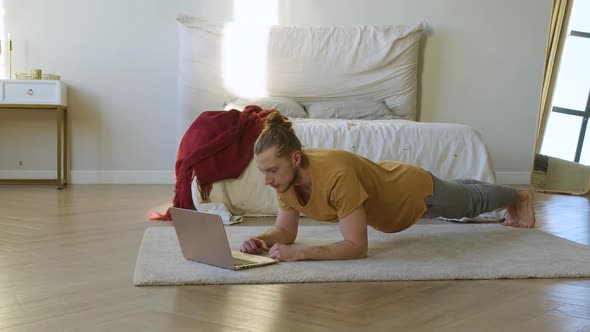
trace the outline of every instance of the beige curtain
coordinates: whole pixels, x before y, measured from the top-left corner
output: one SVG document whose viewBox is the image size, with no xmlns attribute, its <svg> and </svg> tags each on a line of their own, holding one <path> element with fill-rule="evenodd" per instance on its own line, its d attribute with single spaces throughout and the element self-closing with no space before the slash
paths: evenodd
<svg viewBox="0 0 590 332">
<path fill-rule="evenodd" d="M 545 67 L 540 104 L 540 111 L 537 129 L 536 152 L 540 150 L 552 101 L 552 96 L 559 66 L 559 60 L 567 32 L 567 26 L 573 0 L 554 0 L 553 4 L 550 27 L 545 57 Z"/>
</svg>

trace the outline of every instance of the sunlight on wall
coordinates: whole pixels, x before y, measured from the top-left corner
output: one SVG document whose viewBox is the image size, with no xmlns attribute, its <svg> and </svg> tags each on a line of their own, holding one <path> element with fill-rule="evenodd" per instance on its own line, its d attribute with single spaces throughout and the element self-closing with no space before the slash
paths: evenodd
<svg viewBox="0 0 590 332">
<path fill-rule="evenodd" d="M 223 76 L 225 87 L 234 94 L 245 97 L 261 97 L 267 95 L 267 55 L 269 26 L 278 23 L 278 7 L 277 0 L 234 0 L 234 22 L 225 25 L 224 33 L 222 55 Z"/>
<path fill-rule="evenodd" d="M 278 0 L 234 0 L 234 21 L 239 22 L 254 22 L 267 24 L 269 25 L 278 24 Z"/>
</svg>

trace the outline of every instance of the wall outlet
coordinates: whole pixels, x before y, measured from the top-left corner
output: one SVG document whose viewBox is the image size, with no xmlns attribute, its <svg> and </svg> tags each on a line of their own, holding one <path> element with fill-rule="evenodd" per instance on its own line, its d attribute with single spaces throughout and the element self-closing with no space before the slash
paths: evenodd
<svg viewBox="0 0 590 332">
<path fill-rule="evenodd" d="M 19 168 L 23 168 L 24 163 L 23 162 L 21 159 L 18 163 Z"/>
</svg>

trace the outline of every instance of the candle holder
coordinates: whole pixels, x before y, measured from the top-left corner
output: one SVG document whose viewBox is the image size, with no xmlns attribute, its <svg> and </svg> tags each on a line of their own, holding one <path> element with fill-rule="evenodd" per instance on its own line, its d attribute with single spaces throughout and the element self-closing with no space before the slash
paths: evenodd
<svg viewBox="0 0 590 332">
<path fill-rule="evenodd" d="M 9 60 L 9 79 L 12 79 L 12 42 L 11 35 L 12 34 L 8 33 L 8 42 Z"/>
<path fill-rule="evenodd" d="M 21 72 L 17 72 L 16 74 L 15 72 L 15 78 L 19 80 L 60 80 L 61 76 L 60 75 L 50 74 L 44 74 L 46 73 L 41 74 L 41 76 Z"/>
</svg>

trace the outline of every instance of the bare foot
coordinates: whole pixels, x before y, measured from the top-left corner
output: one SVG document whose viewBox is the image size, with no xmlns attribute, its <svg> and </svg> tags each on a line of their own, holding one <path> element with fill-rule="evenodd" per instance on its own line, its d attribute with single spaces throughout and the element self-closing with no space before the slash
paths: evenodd
<svg viewBox="0 0 590 332">
<path fill-rule="evenodd" d="M 536 222 L 534 208 L 533 206 L 534 202 L 534 195 L 532 191 L 527 189 L 528 190 L 518 190 L 518 197 L 517 201 L 514 205 L 507 208 L 507 215 L 505 220 L 502 224 L 506 226 L 522 228 L 533 228 Z"/>
</svg>

